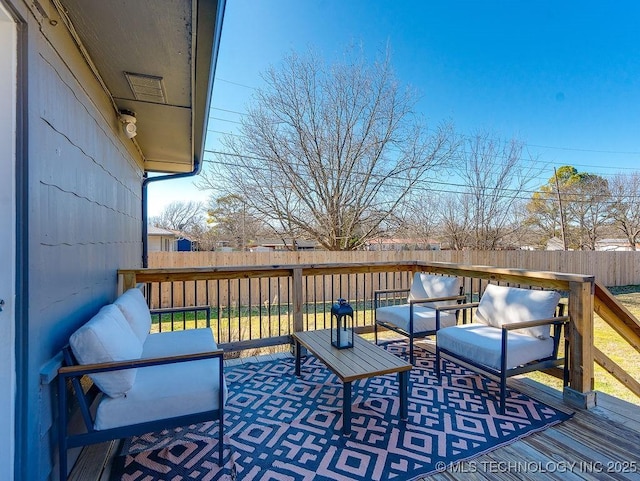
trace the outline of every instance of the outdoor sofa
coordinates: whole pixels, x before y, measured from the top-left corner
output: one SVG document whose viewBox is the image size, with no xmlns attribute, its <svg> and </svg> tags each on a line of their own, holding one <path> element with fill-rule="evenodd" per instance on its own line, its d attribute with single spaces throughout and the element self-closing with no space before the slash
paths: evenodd
<svg viewBox="0 0 640 481">
<path fill-rule="evenodd" d="M 125 292 L 112 304 L 104 306 L 94 317 L 72 334 L 68 345 L 63 349 L 63 366 L 58 370 L 59 390 L 59 444 L 60 480 L 67 478 L 67 450 L 71 448 L 219 419 L 218 440 L 218 460 L 223 460 L 223 417 L 227 388 L 223 373 L 223 352 L 217 346 L 210 328 L 194 329 L 150 334 L 151 314 L 141 290 L 134 288 Z M 82 432 L 70 432 L 68 411 L 70 387 L 75 394 L 84 425 Z M 91 389 L 83 389 L 85 375 L 91 379 Z"/>
</svg>

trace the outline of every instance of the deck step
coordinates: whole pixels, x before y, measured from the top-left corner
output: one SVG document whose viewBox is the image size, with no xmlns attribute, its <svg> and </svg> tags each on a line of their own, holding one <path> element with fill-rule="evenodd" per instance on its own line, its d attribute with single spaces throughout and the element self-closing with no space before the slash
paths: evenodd
<svg viewBox="0 0 640 481">
<path fill-rule="evenodd" d="M 112 461 L 120 444 L 120 440 L 85 446 L 82 450 L 68 478 L 68 481 L 87 481 L 91 480 L 100 481 L 105 481 L 109 479 Z"/>
</svg>

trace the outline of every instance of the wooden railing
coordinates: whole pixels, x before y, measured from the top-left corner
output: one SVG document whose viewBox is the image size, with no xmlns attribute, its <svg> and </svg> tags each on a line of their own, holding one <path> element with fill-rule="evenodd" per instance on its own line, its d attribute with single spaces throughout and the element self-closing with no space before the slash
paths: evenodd
<svg viewBox="0 0 640 481">
<path fill-rule="evenodd" d="M 596 282 L 595 284 L 594 307 L 596 313 L 608 324 L 631 346 L 640 354 L 640 323 L 611 293 L 607 288 Z M 640 397 L 640 382 L 631 376 L 620 366 L 594 345 L 594 361 L 620 381 L 623 385 L 637 396 Z"/>
<path fill-rule="evenodd" d="M 119 271 L 121 289 L 125 290 L 139 283 L 147 283 L 151 307 L 167 307 L 182 303 L 186 305 L 208 304 L 213 307 L 212 328 L 217 329 L 220 346 L 227 350 L 243 349 L 289 343 L 291 332 L 322 327 L 320 320 L 326 316 L 328 306 L 339 297 L 346 297 L 354 307 L 356 323 L 360 331 L 372 330 L 371 308 L 374 290 L 379 289 L 408 287 L 413 272 L 422 271 L 461 277 L 464 281 L 465 292 L 470 298 L 479 296 L 487 282 L 561 290 L 568 298 L 568 314 L 571 319 L 568 334 L 570 345 L 569 361 L 570 377 L 570 389 L 565 392 L 565 398 L 572 402 L 586 406 L 593 405 L 594 365 L 593 328 L 595 280 L 593 276 L 551 272 L 434 262 L 408 261 L 346 264 L 314 264 L 275 266 L 239 266 L 157 269 L 127 269 Z M 242 308 L 245 315 L 257 317 L 261 326 L 266 291 L 272 295 L 276 285 L 280 292 L 276 306 L 281 322 L 277 329 L 269 329 L 257 335 L 251 325 L 248 338 L 223 338 L 225 331 L 220 326 L 228 322 L 227 330 L 230 335 L 232 320 L 240 323 Z M 265 299 L 270 316 L 274 305 L 273 297 Z M 611 308 L 611 318 L 619 317 L 617 312 Z M 231 317 L 230 311 L 235 307 L 237 312 Z M 227 317 L 223 322 L 223 311 Z"/>
<path fill-rule="evenodd" d="M 222 347 L 226 350 L 250 349 L 288 343 L 292 332 L 329 326 L 331 304 L 341 297 L 348 298 L 354 308 L 354 320 L 361 333 L 372 329 L 373 292 L 380 288 L 401 288 L 409 286 L 411 274 L 416 269 L 415 264 L 378 263 L 357 265 L 351 264 L 233 267 L 125 270 L 119 272 L 124 289 L 142 282 L 147 285 L 147 299 L 151 308 L 160 308 L 205 305 L 211 306 L 212 326 Z"/>
</svg>

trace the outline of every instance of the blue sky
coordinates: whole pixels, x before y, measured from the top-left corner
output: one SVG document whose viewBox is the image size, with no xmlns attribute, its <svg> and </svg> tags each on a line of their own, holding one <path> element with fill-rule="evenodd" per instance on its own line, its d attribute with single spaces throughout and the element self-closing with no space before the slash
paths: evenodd
<svg viewBox="0 0 640 481">
<path fill-rule="evenodd" d="M 260 74 L 271 65 L 278 65 L 287 53 L 313 48 L 329 61 L 343 54 L 346 47 L 355 43 L 371 59 L 388 48 L 398 80 L 415 88 L 421 94 L 417 109 L 434 125 L 443 120 L 451 120 L 459 134 L 467 135 L 482 129 L 504 139 L 517 138 L 527 144 L 527 150 L 539 159 L 541 185 L 553 174 L 553 166 L 574 165 L 578 170 L 606 176 L 640 169 L 640 2 L 551 1 L 427 0 L 227 0 L 222 36 L 213 94 L 207 149 L 217 150 L 222 132 L 234 133 L 255 88 L 262 85 Z M 157 215 L 169 201 L 206 200 L 212 192 L 199 192 L 193 185 L 193 179 L 149 184 L 149 215 Z"/>
</svg>

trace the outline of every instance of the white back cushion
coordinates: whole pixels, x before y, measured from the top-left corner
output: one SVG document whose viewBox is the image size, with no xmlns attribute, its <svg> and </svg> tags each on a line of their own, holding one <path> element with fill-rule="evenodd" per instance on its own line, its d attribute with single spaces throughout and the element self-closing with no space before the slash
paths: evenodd
<svg viewBox="0 0 640 481">
<path fill-rule="evenodd" d="M 440 276 L 418 272 L 415 273 L 408 298 L 410 299 L 421 299 L 456 296 L 460 294 L 460 279 L 455 277 Z M 457 301 L 439 301 L 441 302 L 427 303 L 422 305 L 433 308 L 437 306 L 450 305 Z"/>
<path fill-rule="evenodd" d="M 560 299 L 560 294 L 555 291 L 547 291 L 517 288 L 489 284 L 481 298 L 476 313 L 478 321 L 488 325 L 500 328 L 503 324 L 507 324 L 526 321 L 547 319 L 555 316 L 555 309 Z M 517 333 L 526 334 L 542 339 L 550 337 L 550 325 L 517 330 Z"/>
<path fill-rule="evenodd" d="M 88 322 L 71 335 L 70 346 L 79 364 L 90 364 L 139 359 L 142 353 L 142 344 L 134 333 L 118 307 L 111 304 L 105 306 Z M 137 369 L 130 369 L 89 375 L 94 383 L 106 394 L 111 397 L 121 396 L 131 389 L 136 377 Z"/>
<path fill-rule="evenodd" d="M 142 344 L 144 343 L 151 327 L 151 315 L 145 299 L 140 289 L 136 288 L 131 288 L 116 299 L 114 303 L 122 312 L 125 318 L 129 323 L 133 331 Z"/>
</svg>

